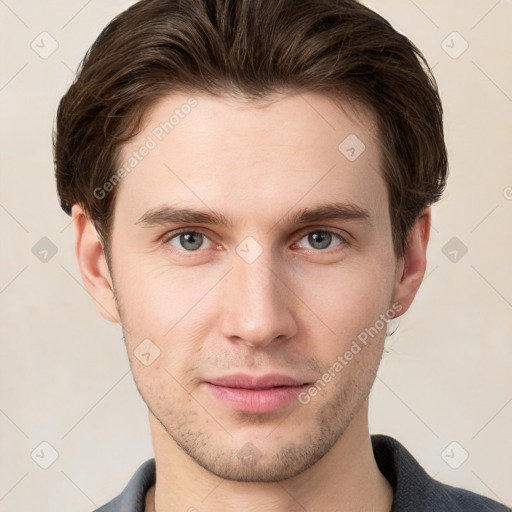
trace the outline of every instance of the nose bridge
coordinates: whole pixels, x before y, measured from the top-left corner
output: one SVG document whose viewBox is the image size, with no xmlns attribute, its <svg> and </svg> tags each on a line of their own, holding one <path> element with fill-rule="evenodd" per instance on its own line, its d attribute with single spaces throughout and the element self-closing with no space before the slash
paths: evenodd
<svg viewBox="0 0 512 512">
<path fill-rule="evenodd" d="M 262 253 L 254 260 L 250 262 L 237 254 L 234 256 L 233 269 L 228 277 L 229 287 L 223 326 L 225 336 L 241 341 L 253 346 L 264 346 L 281 336 L 286 338 L 294 334 L 295 325 L 287 293 L 287 289 L 275 274 L 279 275 L 279 263 L 267 250 Z"/>
</svg>

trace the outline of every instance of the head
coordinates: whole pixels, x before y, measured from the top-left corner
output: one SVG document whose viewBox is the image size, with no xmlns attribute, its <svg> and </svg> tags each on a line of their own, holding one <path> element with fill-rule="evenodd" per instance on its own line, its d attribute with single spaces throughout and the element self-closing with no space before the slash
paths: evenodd
<svg viewBox="0 0 512 512">
<path fill-rule="evenodd" d="M 382 353 L 387 321 L 407 311 L 423 278 L 430 225 L 430 206 L 440 198 L 446 183 L 447 163 L 440 102 L 435 82 L 419 50 L 378 15 L 355 1 L 308 1 L 150 0 L 136 3 L 106 26 L 82 62 L 76 79 L 59 105 L 54 143 L 57 186 L 63 210 L 73 215 L 76 229 L 76 252 L 83 280 L 103 317 L 121 323 L 134 379 L 160 433 L 186 451 L 199 465 L 224 478 L 258 481 L 286 479 L 314 465 L 339 441 L 366 404 Z M 226 395 L 223 379 L 242 374 L 251 379 L 278 374 L 304 386 L 242 401 Z"/>
</svg>

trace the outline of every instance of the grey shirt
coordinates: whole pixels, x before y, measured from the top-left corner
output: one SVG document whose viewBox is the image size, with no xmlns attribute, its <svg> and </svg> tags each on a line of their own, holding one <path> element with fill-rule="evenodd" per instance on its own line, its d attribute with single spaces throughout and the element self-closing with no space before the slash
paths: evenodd
<svg viewBox="0 0 512 512">
<path fill-rule="evenodd" d="M 372 435 L 371 438 L 375 459 L 380 470 L 392 486 L 394 495 L 391 512 L 511 512 L 511 509 L 498 502 L 472 492 L 441 483 L 430 477 L 403 445 L 391 437 L 383 435 Z M 154 459 L 150 459 L 140 466 L 120 495 L 94 512 L 144 512 L 146 493 L 155 482 L 156 475 Z"/>
</svg>

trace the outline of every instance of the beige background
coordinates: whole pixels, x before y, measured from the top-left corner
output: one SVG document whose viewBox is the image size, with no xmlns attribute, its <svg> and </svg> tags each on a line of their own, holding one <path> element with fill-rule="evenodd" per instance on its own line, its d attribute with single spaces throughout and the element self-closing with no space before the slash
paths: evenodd
<svg viewBox="0 0 512 512">
<path fill-rule="evenodd" d="M 131 379 L 119 326 L 107 323 L 97 313 L 81 282 L 73 251 L 73 234 L 69 219 L 59 208 L 54 183 L 51 148 L 51 131 L 58 101 L 70 84 L 81 57 L 109 20 L 133 2 L 89 0 L 0 0 L 2 66 L 0 72 L 1 136 L 1 170 L 0 221 L 2 248 L 0 266 L 1 355 L 0 360 L 0 511 L 90 511 L 119 493 L 139 465 L 152 455 L 145 408 Z M 512 341 L 512 149 L 511 0 L 375 0 L 367 3 L 418 44 L 434 68 L 444 103 L 451 172 L 445 199 L 435 207 L 427 273 L 418 297 L 392 337 L 371 395 L 371 433 L 385 433 L 399 438 L 431 475 L 446 483 L 461 486 L 512 505 Z M 51 240 L 57 252 L 41 262 L 37 255 L 43 236 Z M 33 40 L 39 53 L 51 50 L 54 39 L 59 48 L 45 59 L 30 47 Z M 39 466 L 51 462 L 52 450 L 41 442 L 49 442 L 59 456 L 47 470 Z M 458 249 L 459 261 L 451 262 L 449 252 Z M 461 257 L 460 243 L 469 250 Z M 456 469 L 463 459 L 464 449 L 470 456 Z"/>
</svg>

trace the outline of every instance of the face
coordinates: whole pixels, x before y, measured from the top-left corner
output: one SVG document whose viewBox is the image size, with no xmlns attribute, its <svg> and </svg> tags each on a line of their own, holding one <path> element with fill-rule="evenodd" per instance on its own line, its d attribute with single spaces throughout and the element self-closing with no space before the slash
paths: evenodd
<svg viewBox="0 0 512 512">
<path fill-rule="evenodd" d="M 336 444 L 366 402 L 381 358 L 386 331 L 385 319 L 397 316 L 401 306 L 392 302 L 398 264 L 393 251 L 386 184 L 383 179 L 374 118 L 359 105 L 335 103 L 324 95 L 312 94 L 277 96 L 265 106 L 226 97 L 174 94 L 159 102 L 149 113 L 145 129 L 122 150 L 120 161 L 134 163 L 118 185 L 113 225 L 111 270 L 116 299 L 134 379 L 141 395 L 162 431 L 200 465 L 222 478 L 249 481 L 274 481 L 294 476 L 317 462 Z M 171 128 L 164 124 L 177 109 L 182 114 L 175 117 Z"/>
</svg>

